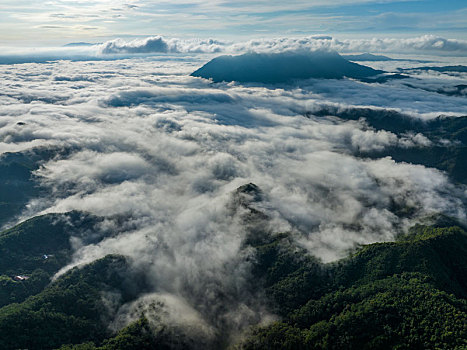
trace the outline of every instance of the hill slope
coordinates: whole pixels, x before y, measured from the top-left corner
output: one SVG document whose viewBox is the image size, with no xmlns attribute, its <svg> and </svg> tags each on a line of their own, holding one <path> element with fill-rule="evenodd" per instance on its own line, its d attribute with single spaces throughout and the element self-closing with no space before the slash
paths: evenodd
<svg viewBox="0 0 467 350">
<path fill-rule="evenodd" d="M 394 242 L 370 244 L 362 247 L 345 259 L 329 264 L 323 264 L 298 245 L 293 233 L 273 233 L 266 229 L 269 217 L 254 207 L 254 203 L 262 202 L 264 195 L 256 185 L 248 184 L 238 188 L 233 194 L 230 209 L 240 215 L 247 232 L 242 248 L 251 266 L 247 287 L 253 291 L 262 290 L 269 310 L 280 317 L 281 321 L 262 328 L 254 328 L 238 347 L 247 349 L 464 349 L 467 345 L 467 330 L 464 323 L 467 318 L 467 233 L 450 219 L 442 218 L 432 226 L 416 226 Z M 28 348 L 33 349 L 117 349 L 150 348 L 173 349 L 219 348 L 219 343 L 203 343 L 202 339 L 187 336 L 182 329 L 157 319 L 149 321 L 142 312 L 141 317 L 118 332 L 110 328 L 119 308 L 152 291 L 146 274 L 131 266 L 131 262 L 123 256 L 111 255 L 80 268 L 72 269 L 28 298 L 0 308 L 0 347 L 4 349 Z M 28 272 L 42 262 L 35 258 L 44 245 L 67 252 L 69 235 L 56 216 L 50 215 L 30 220 L 0 235 L 0 247 L 6 255 L 8 249 L 17 252 L 17 257 L 1 266 L 3 274 L 11 266 L 15 270 Z M 83 219 L 80 213 L 70 213 L 68 219 L 80 223 L 83 233 L 97 218 Z M 62 266 L 57 263 L 49 271 L 44 268 L 44 276 Z M 111 306 L 106 299 L 110 295 L 113 302 Z"/>
<path fill-rule="evenodd" d="M 212 60 L 190 75 L 210 79 L 216 82 L 226 81 L 272 83 L 281 83 L 288 82 L 299 79 L 318 78 L 333 79 L 339 79 L 345 77 L 362 78 L 376 75 L 383 72 L 348 61 L 335 52 L 324 52 L 303 53 L 288 52 L 267 54 L 251 53 L 238 56 L 221 56 Z"/>
<path fill-rule="evenodd" d="M 257 246 L 260 262 L 265 263 L 265 281 L 271 302 L 283 317 L 283 321 L 254 331 L 251 337 L 242 344 L 242 348 L 247 349 L 430 349 L 438 348 L 463 349 L 467 344 L 467 331 L 465 327 L 467 316 L 467 263 L 465 258 L 467 251 L 467 234 L 459 228 L 445 228 L 417 227 L 410 236 L 402 237 L 398 242 L 367 245 L 350 257 L 315 272 L 302 260 L 300 265 L 296 259 L 303 259 L 291 249 L 286 237 L 277 237 L 268 243 Z M 282 266 L 296 266 L 277 276 L 277 261 Z M 269 281 L 271 275 L 275 275 L 272 285 Z"/>
</svg>

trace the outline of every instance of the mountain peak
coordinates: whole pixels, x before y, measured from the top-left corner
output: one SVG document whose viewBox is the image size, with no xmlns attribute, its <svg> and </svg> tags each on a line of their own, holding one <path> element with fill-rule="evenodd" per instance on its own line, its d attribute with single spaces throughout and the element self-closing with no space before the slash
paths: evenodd
<svg viewBox="0 0 467 350">
<path fill-rule="evenodd" d="M 283 83 L 303 79 L 315 78 L 324 79 L 340 79 L 344 77 L 360 78 L 377 75 L 383 72 L 351 62 L 345 59 L 336 52 L 330 51 L 316 51 L 314 52 L 293 52 L 271 53 L 249 53 L 237 56 L 222 56 L 215 58 L 196 71 L 192 73 L 192 76 L 211 79 L 215 82 L 228 81 L 248 82 L 271 83 Z"/>
</svg>

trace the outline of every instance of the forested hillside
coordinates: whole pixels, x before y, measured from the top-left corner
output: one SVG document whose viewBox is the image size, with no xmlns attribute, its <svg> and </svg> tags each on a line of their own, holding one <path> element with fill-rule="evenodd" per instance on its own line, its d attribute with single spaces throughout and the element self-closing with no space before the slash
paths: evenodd
<svg viewBox="0 0 467 350">
<path fill-rule="evenodd" d="M 251 202 L 260 198 L 261 192 L 255 185 L 249 184 L 238 189 L 232 200 L 233 210 L 244 210 L 243 217 L 250 233 L 244 242 L 244 250 L 254 250 L 250 283 L 252 289 L 263 288 L 271 309 L 281 320 L 265 327 L 252 328 L 237 347 L 244 349 L 460 349 L 466 348 L 467 290 L 467 233 L 458 226 L 444 227 L 453 221 L 440 217 L 433 227 L 418 225 L 392 243 L 379 243 L 363 246 L 346 258 L 333 263 L 325 264 L 310 256 L 295 244 L 290 233 L 270 234 L 260 228 L 268 217 L 251 207 Z M 7 250 L 13 253 L 10 260 L 2 260 L 2 304 L 10 304 L 0 309 L 0 329 L 1 349 L 27 348 L 32 349 L 148 349 L 154 348 L 171 349 L 200 348 L 196 340 L 160 320 L 147 320 L 142 313 L 140 319 L 118 332 L 108 328 L 118 307 L 151 290 L 144 274 L 132 269 L 123 256 L 110 256 L 80 268 L 73 269 L 48 285 L 48 278 L 66 263 L 69 249 L 66 220 L 58 215 L 48 215 L 30 220 L 0 234 L 2 255 L 8 255 Z M 78 213 L 70 213 L 67 218 L 81 223 L 83 229 L 97 219 Z M 21 282 L 10 279 L 16 273 L 27 275 L 31 278 Z M 103 295 L 115 295 L 114 305 L 109 306 Z M 42 260 L 42 253 L 51 251 L 55 254 L 46 260 Z"/>
</svg>

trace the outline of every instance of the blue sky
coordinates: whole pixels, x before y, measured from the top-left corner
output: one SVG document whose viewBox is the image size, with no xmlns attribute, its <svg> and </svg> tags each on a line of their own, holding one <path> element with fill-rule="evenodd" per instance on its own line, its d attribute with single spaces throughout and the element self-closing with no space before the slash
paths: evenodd
<svg viewBox="0 0 467 350">
<path fill-rule="evenodd" d="M 12 43 L 62 40 L 66 42 L 80 40 L 97 41 L 115 37 L 158 35 L 185 37 L 222 37 L 226 38 L 272 36 L 286 36 L 316 34 L 375 36 L 433 34 L 462 39 L 467 38 L 467 7 L 464 0 L 422 0 L 418 1 L 366 0 L 293 0 L 285 1 L 271 0 L 249 1 L 217 0 L 185 0 L 181 1 L 155 0 L 55 0 L 43 1 L 21 0 L 2 0 L 0 4 L 0 41 Z"/>
</svg>

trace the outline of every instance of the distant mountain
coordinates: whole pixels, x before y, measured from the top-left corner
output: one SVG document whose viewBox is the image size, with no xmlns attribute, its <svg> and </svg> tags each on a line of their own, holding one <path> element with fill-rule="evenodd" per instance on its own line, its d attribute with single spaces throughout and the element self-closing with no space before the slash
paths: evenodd
<svg viewBox="0 0 467 350">
<path fill-rule="evenodd" d="M 383 72 L 348 61 L 335 52 L 317 51 L 319 52 L 307 53 L 286 52 L 280 53 L 249 53 L 238 56 L 221 56 L 212 60 L 190 75 L 210 79 L 216 82 L 227 81 L 273 83 L 282 83 L 302 79 L 314 78 L 333 79 L 340 79 L 344 77 L 357 78 L 363 78 L 379 74 Z"/>
<path fill-rule="evenodd" d="M 459 65 L 455 65 L 457 66 L 440 66 L 420 67 L 403 69 L 399 69 L 399 71 L 434 71 L 444 73 L 453 73 L 451 72 L 460 73 L 467 73 L 467 66 Z"/>
<path fill-rule="evenodd" d="M 364 54 L 348 55 L 342 55 L 342 57 L 348 60 L 353 61 L 393 61 L 396 60 L 389 57 L 381 55 L 376 55 L 369 53 L 362 53 Z"/>
<path fill-rule="evenodd" d="M 81 42 L 75 42 L 73 43 L 69 43 L 64 45 L 64 47 L 71 47 L 86 46 L 90 46 L 97 45 L 93 43 Z"/>
<path fill-rule="evenodd" d="M 410 59 L 398 59 L 392 58 L 382 55 L 377 55 L 369 53 L 363 53 L 361 54 L 352 54 L 342 55 L 342 57 L 350 61 L 372 61 L 376 62 L 381 61 L 403 61 L 418 62 L 420 63 L 425 62 L 429 62 L 431 61 L 426 61 Z"/>
</svg>

